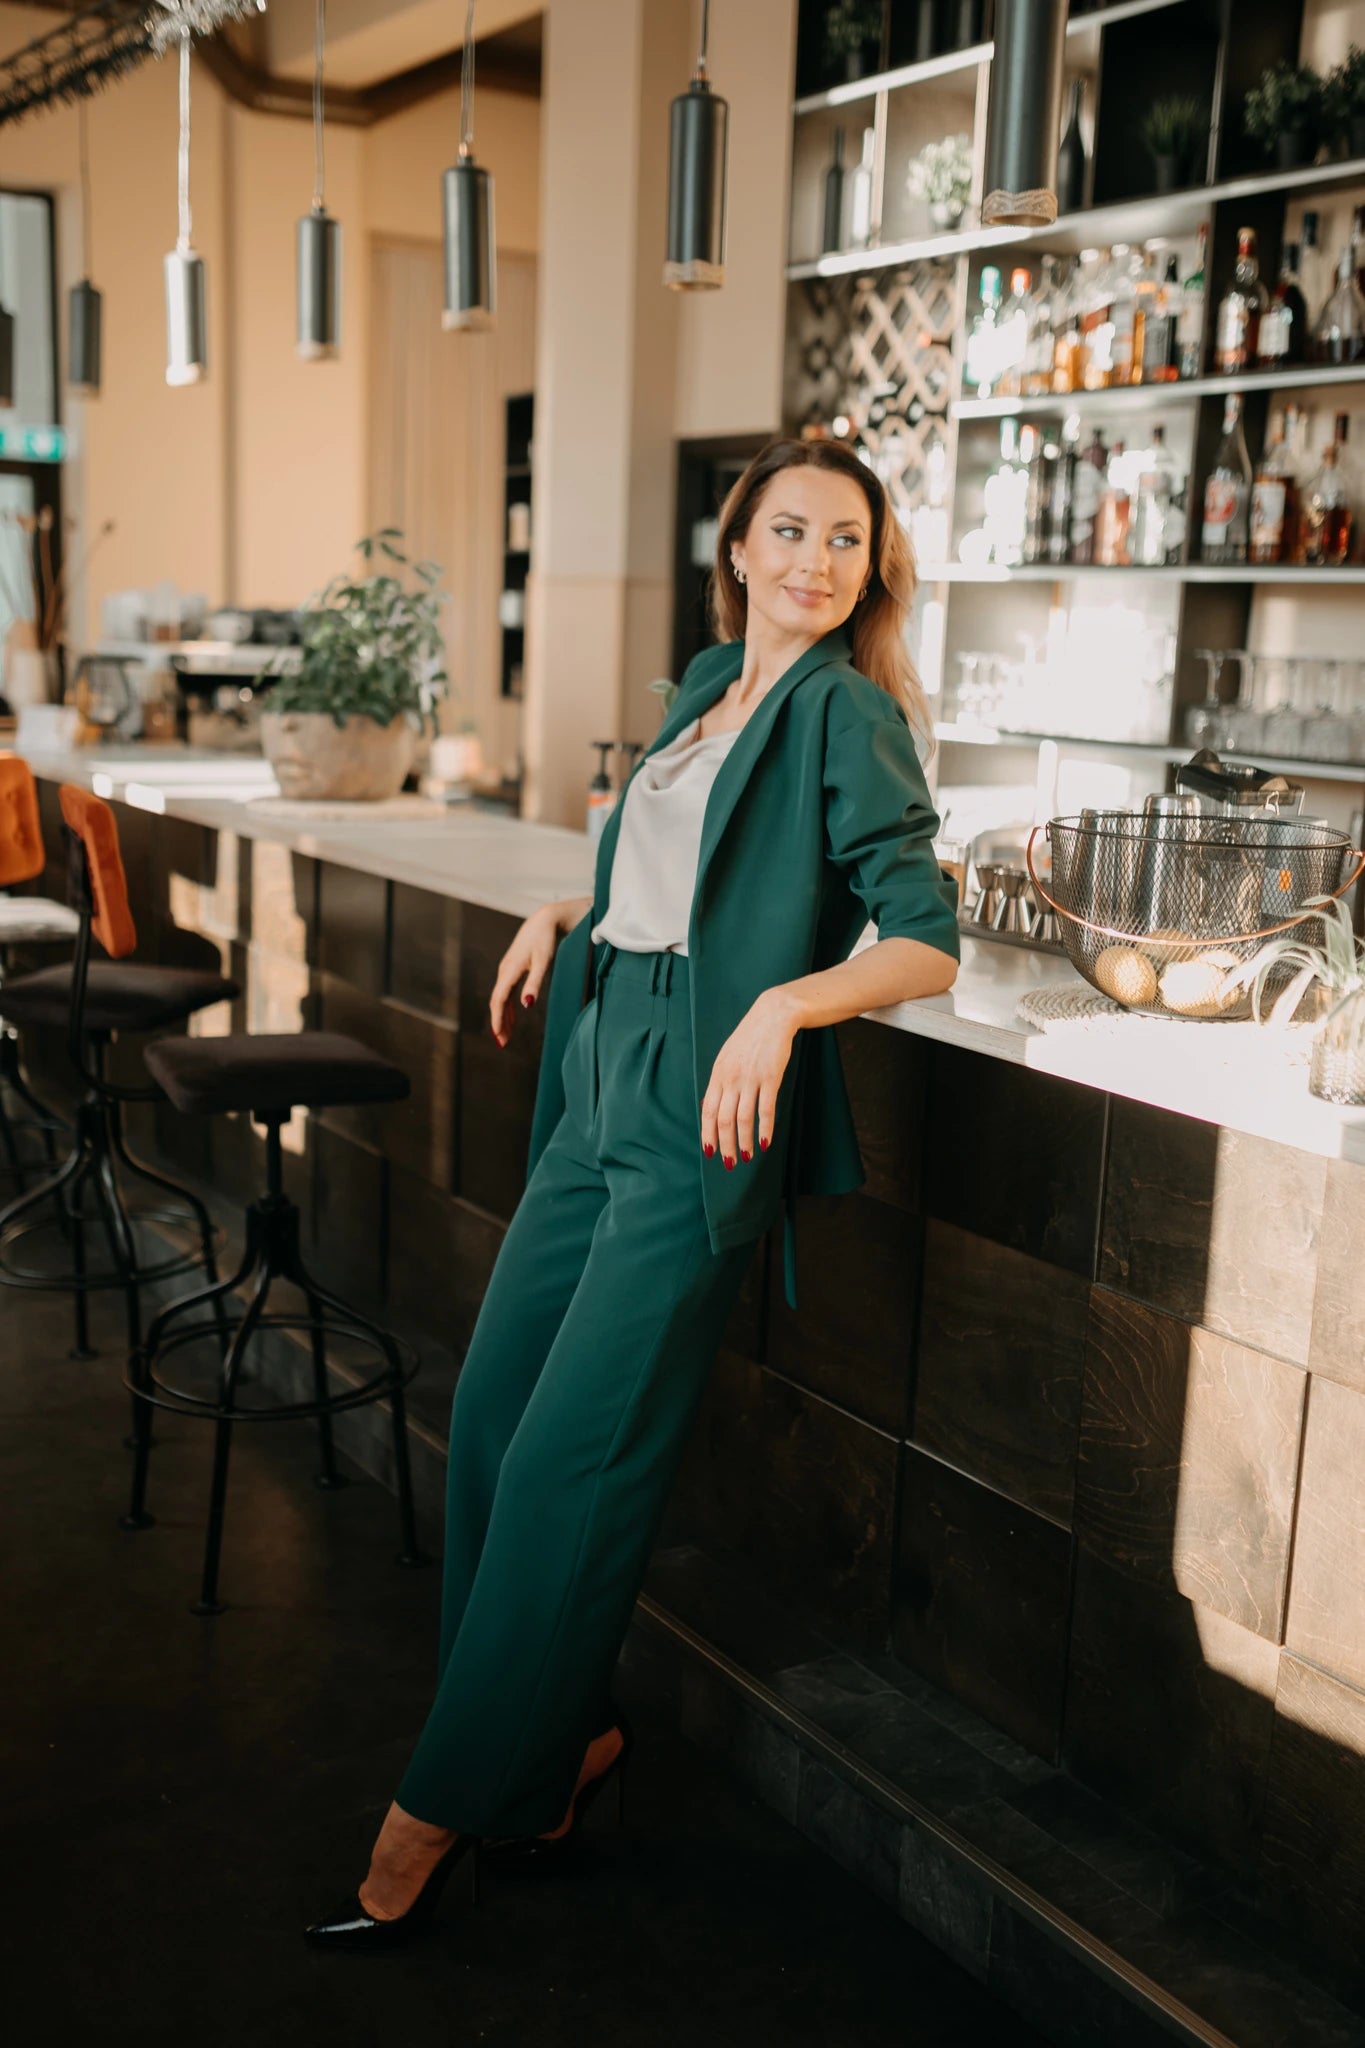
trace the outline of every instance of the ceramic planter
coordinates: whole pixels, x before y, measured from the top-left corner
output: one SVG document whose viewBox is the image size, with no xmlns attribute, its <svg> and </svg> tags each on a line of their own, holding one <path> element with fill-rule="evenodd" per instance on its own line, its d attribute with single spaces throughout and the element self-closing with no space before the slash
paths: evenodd
<svg viewBox="0 0 1365 2048">
<path fill-rule="evenodd" d="M 1153 154 L 1154 176 L 1154 191 L 1160 195 L 1170 194 L 1177 190 L 1181 183 L 1181 160 L 1176 154 Z"/>
<path fill-rule="evenodd" d="M 965 208 L 960 204 L 950 201 L 930 202 L 928 210 L 931 222 L 935 229 L 941 232 L 954 231 L 960 226 Z"/>
<path fill-rule="evenodd" d="M 262 749 L 275 772 L 282 797 L 299 800 L 381 801 L 397 796 L 414 759 L 419 735 L 414 725 L 402 714 L 383 727 L 364 714 L 351 714 L 339 728 L 330 713 L 285 711 L 276 713 L 265 711 L 260 720 Z"/>
<path fill-rule="evenodd" d="M 1316 139 L 1305 126 L 1285 127 L 1276 137 L 1274 153 L 1277 167 L 1282 170 L 1289 170 L 1309 165 L 1316 152 Z"/>
</svg>

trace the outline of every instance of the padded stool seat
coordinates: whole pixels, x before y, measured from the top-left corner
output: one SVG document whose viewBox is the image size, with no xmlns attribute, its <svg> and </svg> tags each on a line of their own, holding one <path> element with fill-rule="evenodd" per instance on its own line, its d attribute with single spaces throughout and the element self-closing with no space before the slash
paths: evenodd
<svg viewBox="0 0 1365 2048">
<path fill-rule="evenodd" d="M 227 1036 L 162 1038 L 145 1048 L 145 1063 L 172 1103 L 180 1110 L 203 1113 L 249 1111 L 262 1118 L 286 1115 L 295 1107 L 313 1108 L 401 1100 L 411 1092 L 408 1077 L 402 1070 L 353 1038 L 323 1030 L 288 1034 L 236 1034 Z"/>
<path fill-rule="evenodd" d="M 154 1030 L 239 994 L 239 985 L 226 977 L 201 970 L 136 965 L 110 960 L 90 963 L 83 1020 L 86 1030 L 96 1033 Z M 71 967 L 62 965 L 7 981 L 0 992 L 0 1016 L 19 1024 L 65 1024 L 70 1010 Z"/>
<path fill-rule="evenodd" d="M 0 948 L 10 944 L 30 944 L 74 940 L 80 923 L 77 913 L 65 904 L 41 897 L 16 897 L 0 895 Z"/>
</svg>

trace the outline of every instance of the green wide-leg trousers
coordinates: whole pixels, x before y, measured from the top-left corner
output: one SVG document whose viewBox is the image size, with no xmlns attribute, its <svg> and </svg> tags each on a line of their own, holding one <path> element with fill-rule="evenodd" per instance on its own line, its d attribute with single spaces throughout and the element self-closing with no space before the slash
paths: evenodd
<svg viewBox="0 0 1365 2048">
<path fill-rule="evenodd" d="M 566 1109 L 537 1162 L 503 1240 L 455 1391 L 450 1431 L 438 1692 L 396 1796 L 415 1817 L 471 1834 L 505 1836 L 548 1832 L 563 1820 L 589 1740 L 601 1725 L 608 1687 L 702 1390 L 753 1250 L 752 1243 L 712 1252 L 703 1209 L 702 1170 L 726 1170 L 701 1154 L 685 955 L 632 952 L 600 941 L 596 997 L 578 1015 L 563 1055 Z"/>
</svg>

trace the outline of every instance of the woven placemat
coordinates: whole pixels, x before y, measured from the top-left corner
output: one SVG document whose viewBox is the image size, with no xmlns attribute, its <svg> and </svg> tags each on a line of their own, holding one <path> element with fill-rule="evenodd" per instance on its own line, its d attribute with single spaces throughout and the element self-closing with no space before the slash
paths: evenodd
<svg viewBox="0 0 1365 2048">
<path fill-rule="evenodd" d="M 1018 998 L 1016 1014 L 1020 1021 L 1041 1030 L 1088 1024 L 1126 1015 L 1122 1007 L 1099 991 L 1082 984 L 1067 986 L 1029 990 Z"/>
<path fill-rule="evenodd" d="M 279 796 L 256 797 L 249 800 L 249 808 L 264 816 L 309 823 L 332 820 L 367 823 L 397 820 L 434 819 L 448 815 L 446 805 L 410 792 L 388 800 L 292 799 Z"/>
</svg>

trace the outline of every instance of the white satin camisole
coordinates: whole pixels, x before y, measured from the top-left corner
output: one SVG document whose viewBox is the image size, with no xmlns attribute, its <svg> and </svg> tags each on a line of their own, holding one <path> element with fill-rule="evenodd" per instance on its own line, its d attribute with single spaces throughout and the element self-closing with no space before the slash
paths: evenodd
<svg viewBox="0 0 1365 2048">
<path fill-rule="evenodd" d="M 714 778 L 738 730 L 700 736 L 700 717 L 668 744 L 643 760 L 627 791 L 613 860 L 608 911 L 589 934 L 592 941 L 606 939 L 622 950 L 687 952 L 687 938 L 705 808 Z"/>
</svg>

